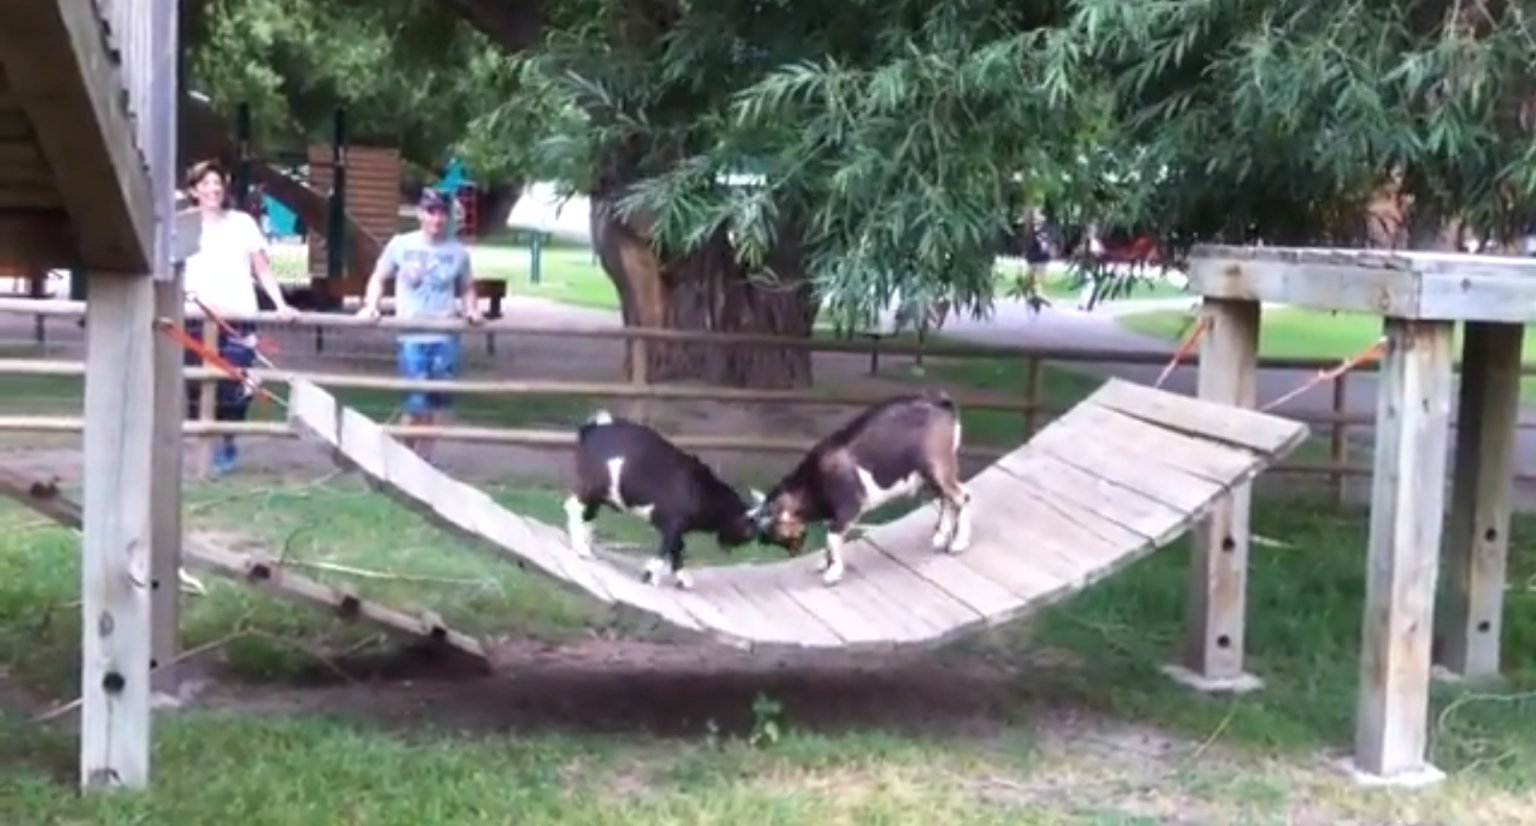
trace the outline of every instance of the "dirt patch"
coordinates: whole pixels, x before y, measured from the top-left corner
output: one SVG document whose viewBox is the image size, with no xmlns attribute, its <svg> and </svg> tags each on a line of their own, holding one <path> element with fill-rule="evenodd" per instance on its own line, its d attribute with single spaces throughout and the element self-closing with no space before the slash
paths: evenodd
<svg viewBox="0 0 1536 826">
<path fill-rule="evenodd" d="M 421 724 L 477 731 L 527 731 L 698 738 L 713 729 L 723 734 L 745 735 L 754 725 L 753 703 L 761 694 L 781 704 L 785 723 L 813 731 L 883 730 L 918 735 L 980 736 L 994 730 L 1018 696 L 1020 673 L 1017 667 L 917 653 L 853 655 L 843 652 L 772 655 L 739 652 L 718 645 L 595 639 L 555 644 L 515 639 L 494 648 L 495 674 L 475 678 L 451 671 L 424 673 L 415 678 L 291 688 L 252 689 L 218 682 L 197 700 L 199 706 L 262 713 L 277 711 L 328 711 L 388 724 Z"/>
</svg>

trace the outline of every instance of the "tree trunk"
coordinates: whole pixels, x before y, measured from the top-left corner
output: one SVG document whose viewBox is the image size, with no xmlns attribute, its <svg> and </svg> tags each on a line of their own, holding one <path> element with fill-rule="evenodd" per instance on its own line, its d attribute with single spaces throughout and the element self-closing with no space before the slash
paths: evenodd
<svg viewBox="0 0 1536 826">
<path fill-rule="evenodd" d="M 505 230 L 508 217 L 521 197 L 523 185 L 522 180 L 504 183 L 499 183 L 488 186 L 481 193 L 479 221 L 476 234 L 481 237 Z"/>
<path fill-rule="evenodd" d="M 617 218 L 606 199 L 592 199 L 592 236 L 602 265 L 619 292 L 624 323 L 628 326 L 809 338 L 816 314 L 812 293 L 803 276 L 801 252 L 794 244 L 784 244 L 775 251 L 773 265 L 779 282 L 771 285 L 754 284 L 745 270 L 735 260 L 728 240 L 722 232 L 692 254 L 664 263 L 640 235 Z M 802 349 L 708 344 L 648 342 L 644 346 L 648 381 L 701 381 L 729 386 L 778 389 L 805 387 L 813 382 L 810 352 Z"/>
</svg>

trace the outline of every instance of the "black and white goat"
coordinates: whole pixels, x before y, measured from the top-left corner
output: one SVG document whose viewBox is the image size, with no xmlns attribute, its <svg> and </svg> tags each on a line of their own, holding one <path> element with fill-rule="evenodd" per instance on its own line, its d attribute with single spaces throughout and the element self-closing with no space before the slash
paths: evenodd
<svg viewBox="0 0 1536 826">
<path fill-rule="evenodd" d="M 765 495 L 753 490 L 756 501 L 753 514 L 763 540 L 799 554 L 810 522 L 827 521 L 827 545 L 820 569 L 825 583 L 837 583 L 844 575 L 843 549 L 847 533 L 859 517 L 897 498 L 913 496 L 926 489 L 939 497 L 940 512 L 932 547 L 959 554 L 971 543 L 970 495 L 960 481 L 958 455 L 963 433 L 956 406 L 946 393 L 937 391 L 891 398 L 869 408 L 820 442 Z"/>
<path fill-rule="evenodd" d="M 691 588 L 691 576 L 682 568 L 686 533 L 713 532 L 721 546 L 729 549 L 756 539 L 756 527 L 746 502 L 703 461 L 677 447 L 656 431 L 639 423 L 600 410 L 579 428 L 575 456 L 576 481 L 565 505 L 570 543 L 580 557 L 592 558 L 592 523 L 603 505 L 646 519 L 661 532 L 657 556 L 646 564 L 644 579 L 655 586 L 669 569 L 678 587 Z"/>
</svg>

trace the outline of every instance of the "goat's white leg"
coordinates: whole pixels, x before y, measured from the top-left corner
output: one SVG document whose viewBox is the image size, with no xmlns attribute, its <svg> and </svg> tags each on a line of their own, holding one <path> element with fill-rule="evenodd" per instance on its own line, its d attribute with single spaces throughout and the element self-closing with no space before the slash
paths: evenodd
<svg viewBox="0 0 1536 826">
<path fill-rule="evenodd" d="M 647 561 L 642 579 L 647 583 L 654 586 L 659 586 L 665 575 L 670 569 L 670 564 L 664 557 L 656 556 Z"/>
<path fill-rule="evenodd" d="M 969 548 L 972 540 L 972 497 L 967 489 L 961 484 L 960 489 L 960 502 L 954 503 L 955 513 L 955 532 L 947 549 L 952 553 L 961 553 Z"/>
<path fill-rule="evenodd" d="M 837 532 L 829 532 L 827 536 L 824 563 L 822 567 L 822 579 L 825 584 L 830 585 L 837 583 L 842 579 L 845 573 L 845 567 L 843 557 L 843 550 L 844 540 L 842 534 Z"/>
<path fill-rule="evenodd" d="M 955 514 L 946 496 L 940 495 L 936 500 L 939 510 L 938 520 L 931 541 L 932 548 L 936 550 L 943 549 L 950 544 L 955 527 Z"/>
<path fill-rule="evenodd" d="M 567 520 L 567 530 L 570 544 L 577 556 L 587 559 L 593 558 L 592 539 L 592 525 L 585 519 L 587 508 L 576 496 L 571 495 L 563 502 Z"/>
</svg>

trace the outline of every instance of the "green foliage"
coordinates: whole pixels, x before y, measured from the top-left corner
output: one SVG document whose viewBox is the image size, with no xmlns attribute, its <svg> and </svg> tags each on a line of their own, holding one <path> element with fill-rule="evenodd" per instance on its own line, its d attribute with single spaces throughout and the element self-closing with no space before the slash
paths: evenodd
<svg viewBox="0 0 1536 826">
<path fill-rule="evenodd" d="M 332 109 L 345 105 L 352 139 L 360 143 L 379 141 L 399 146 L 408 161 L 431 172 L 441 170 L 451 155 L 462 156 L 479 182 L 491 184 L 522 180 L 530 176 L 531 150 L 537 136 L 550 128 L 561 128 L 562 113 L 539 74 L 530 72 L 526 61 L 508 53 L 428 0 L 211 0 L 206 9 L 207 24 L 194 48 L 191 85 L 208 93 L 221 111 L 229 114 L 241 100 L 250 104 L 260 145 L 280 150 L 330 138 Z"/>
<path fill-rule="evenodd" d="M 1359 206 L 1400 173 L 1403 194 L 1411 196 L 1417 235 L 1435 232 L 1447 219 L 1459 219 L 1501 240 L 1520 230 L 1536 176 L 1536 151 L 1518 114 L 1532 95 L 1536 39 L 1521 4 L 1416 2 L 1253 2 L 1226 0 L 1174 3 L 1127 0 L 1079 0 L 1066 33 L 1102 69 L 1126 143 L 1145 148 L 1147 166 L 1162 173 L 1154 184 L 1129 187 L 1122 200 L 1122 218 L 1149 223 L 1186 236 L 1293 243 L 1355 242 L 1365 229 Z"/>
</svg>

